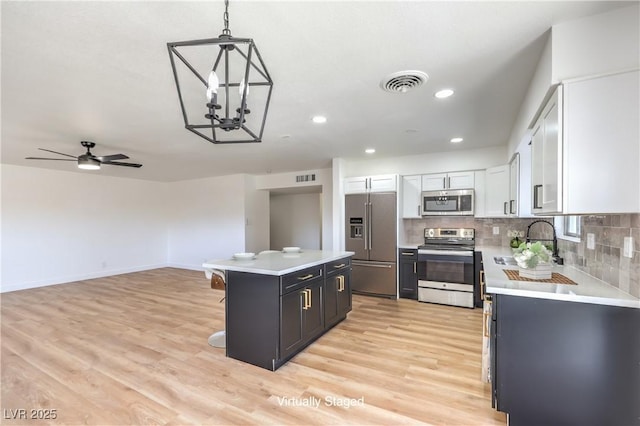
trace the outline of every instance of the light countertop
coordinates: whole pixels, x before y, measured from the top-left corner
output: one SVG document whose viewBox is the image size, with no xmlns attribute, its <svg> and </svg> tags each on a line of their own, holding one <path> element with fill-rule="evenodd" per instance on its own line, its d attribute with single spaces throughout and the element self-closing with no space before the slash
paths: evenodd
<svg viewBox="0 0 640 426">
<path fill-rule="evenodd" d="M 607 283 L 570 266 L 553 265 L 553 271 L 562 274 L 577 283 L 576 285 L 542 283 L 510 280 L 503 271 L 503 269 L 518 269 L 517 265 L 500 265 L 495 263 L 494 256 L 512 256 L 511 248 L 504 247 L 498 247 L 476 246 L 476 251 L 481 251 L 483 256 L 483 264 L 485 272 L 486 294 L 502 294 L 527 297 L 550 299 L 607 305 L 640 308 L 640 300 L 633 296 Z"/>
<path fill-rule="evenodd" d="M 310 267 L 330 262 L 354 255 L 354 252 L 342 251 L 314 250 L 308 250 L 302 249 L 300 253 L 292 253 L 274 252 L 258 254 L 252 259 L 248 260 L 237 260 L 232 258 L 207 261 L 202 265 L 207 271 L 218 270 L 254 273 L 279 276 Z"/>
</svg>

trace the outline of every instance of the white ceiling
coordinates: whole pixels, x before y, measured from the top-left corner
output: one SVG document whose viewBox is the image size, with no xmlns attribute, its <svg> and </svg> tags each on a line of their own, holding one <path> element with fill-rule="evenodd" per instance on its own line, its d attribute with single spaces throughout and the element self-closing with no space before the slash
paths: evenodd
<svg viewBox="0 0 640 426">
<path fill-rule="evenodd" d="M 328 2 L 292 1 L 231 1 L 229 13 L 232 36 L 254 38 L 275 84 L 262 144 L 214 145 L 185 130 L 165 43 L 218 36 L 223 28 L 223 2 L 84 2 L 2 2 L 2 163 L 77 171 L 73 162 L 24 160 L 28 156 L 48 157 L 39 147 L 76 155 L 83 153 L 80 140 L 96 141 L 95 155 L 128 154 L 132 161 L 145 164 L 141 169 L 106 166 L 96 173 L 153 180 L 170 181 L 236 173 L 275 173 L 328 167 L 334 157 L 365 157 L 364 148 L 376 148 L 375 156 L 396 156 L 505 145 L 539 56 L 548 30 L 554 24 L 630 4 L 610 1 L 493 2 L 375 1 Z M 387 93 L 379 88 L 380 79 L 393 72 L 410 69 L 424 71 L 431 77 L 424 86 L 404 94 Z M 455 96 L 443 101 L 434 99 L 433 93 L 444 86 L 456 89 Z M 329 121 L 322 126 L 311 123 L 312 115 L 325 114 Z M 447 141 L 454 136 L 464 136 L 464 143 L 453 145 Z"/>
</svg>

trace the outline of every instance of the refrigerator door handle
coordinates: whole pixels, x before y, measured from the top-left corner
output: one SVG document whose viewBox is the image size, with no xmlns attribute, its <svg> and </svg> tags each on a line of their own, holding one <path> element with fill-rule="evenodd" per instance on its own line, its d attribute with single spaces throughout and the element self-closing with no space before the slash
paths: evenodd
<svg viewBox="0 0 640 426">
<path fill-rule="evenodd" d="M 369 208 L 369 212 L 368 216 L 369 222 L 369 227 L 368 236 L 369 244 L 368 249 L 371 250 L 372 250 L 372 204 L 370 201 L 368 204 Z"/>
<path fill-rule="evenodd" d="M 368 215 L 367 202 L 365 202 L 364 205 L 364 222 L 363 226 L 364 240 L 364 249 L 368 251 L 368 228 L 369 224 Z"/>
</svg>

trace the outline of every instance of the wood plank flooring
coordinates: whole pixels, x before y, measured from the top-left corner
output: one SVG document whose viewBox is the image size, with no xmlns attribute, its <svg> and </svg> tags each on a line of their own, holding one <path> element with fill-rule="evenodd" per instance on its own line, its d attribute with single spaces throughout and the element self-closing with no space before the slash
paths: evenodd
<svg viewBox="0 0 640 426">
<path fill-rule="evenodd" d="M 168 268 L 1 294 L 1 424 L 93 424 L 97 425 L 152 424 L 382 424 L 505 425 L 505 416 L 491 409 L 490 386 L 480 382 L 482 310 L 441 306 L 408 301 L 354 296 L 353 311 L 342 322 L 274 373 L 225 357 L 224 350 L 207 345 L 208 335 L 224 328 L 224 303 L 218 303 L 224 292 L 211 289 L 203 273 Z M 363 398 L 364 404 L 345 407 L 346 402 Z M 294 406 L 319 401 L 319 407 Z"/>
</svg>

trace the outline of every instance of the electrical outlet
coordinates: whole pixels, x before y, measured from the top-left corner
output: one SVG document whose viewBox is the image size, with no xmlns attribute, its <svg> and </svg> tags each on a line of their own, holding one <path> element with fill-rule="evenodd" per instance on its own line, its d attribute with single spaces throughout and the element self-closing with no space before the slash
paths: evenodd
<svg viewBox="0 0 640 426">
<path fill-rule="evenodd" d="M 588 233 L 587 236 L 587 249 L 594 250 L 595 248 L 595 235 L 592 233 Z"/>
<path fill-rule="evenodd" d="M 623 252 L 623 256 L 630 258 L 634 257 L 633 256 L 633 237 L 624 237 Z"/>
<path fill-rule="evenodd" d="M 499 235 L 500 231 L 500 230 L 499 226 L 494 226 L 493 229 L 493 235 Z"/>
</svg>

